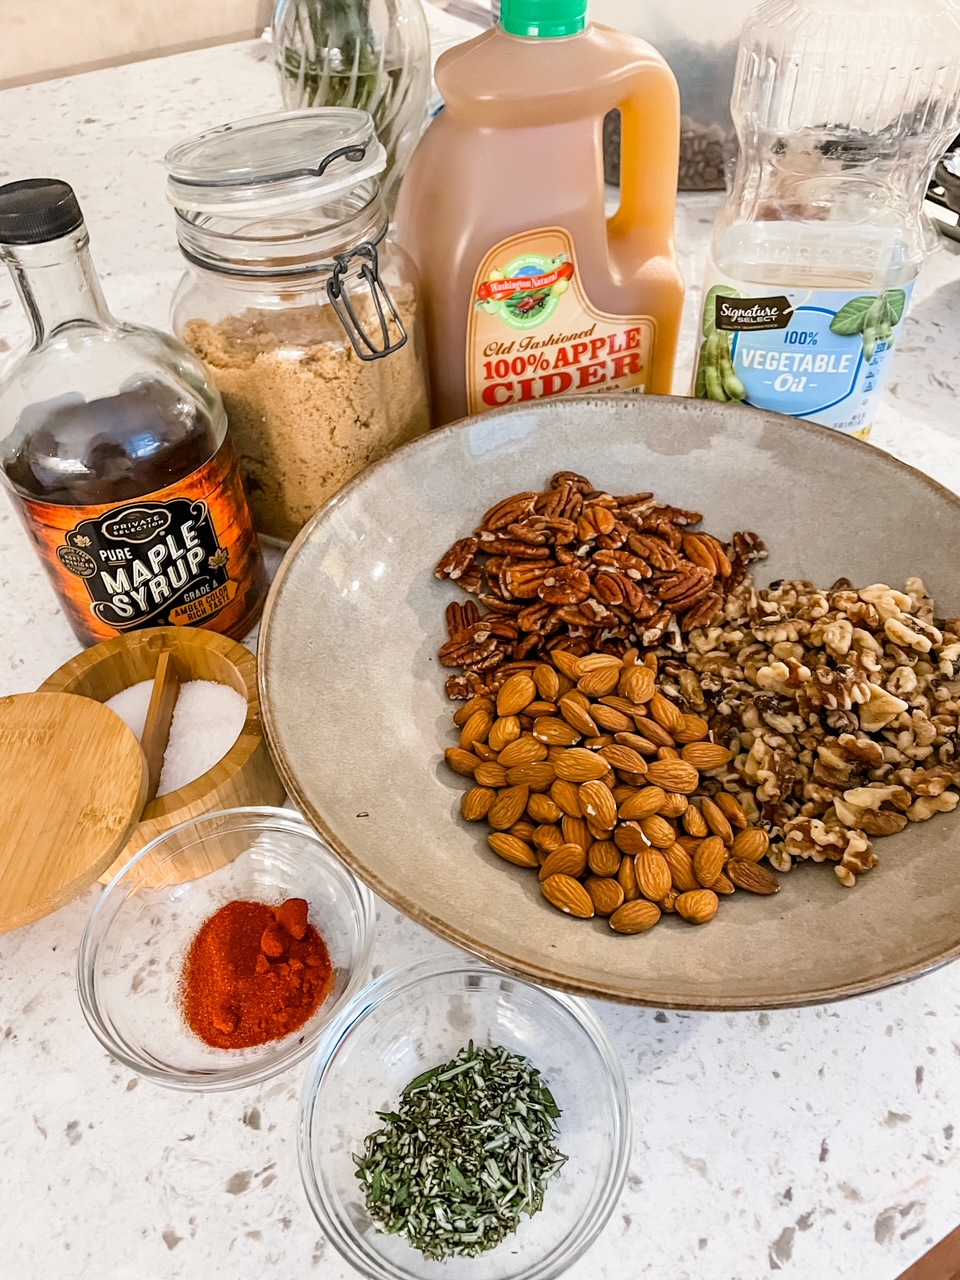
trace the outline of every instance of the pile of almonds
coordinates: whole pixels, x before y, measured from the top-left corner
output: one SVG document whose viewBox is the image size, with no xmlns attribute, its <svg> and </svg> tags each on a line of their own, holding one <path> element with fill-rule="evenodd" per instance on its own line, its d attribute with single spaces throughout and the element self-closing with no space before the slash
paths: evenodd
<svg viewBox="0 0 960 1280">
<path fill-rule="evenodd" d="M 712 741 L 706 719 L 683 711 L 657 687 L 658 658 L 630 649 L 621 656 L 601 652 L 578 656 L 559 648 L 545 662 L 510 675 L 494 697 L 476 696 L 455 712 L 454 721 L 460 729 L 460 744 L 444 752 L 448 766 L 475 784 L 462 798 L 461 812 L 468 821 L 486 820 L 494 831 L 488 838 L 491 849 L 508 863 L 537 870 L 543 895 L 556 908 L 579 919 L 605 915 L 615 932 L 631 934 L 649 931 L 667 911 L 698 925 L 714 918 L 721 897 L 739 889 L 770 895 L 780 888 L 776 877 L 761 863 L 770 845 L 766 832 L 750 825 L 739 803 L 729 793 L 701 794 L 701 776 L 728 767 L 732 752 Z"/>
</svg>

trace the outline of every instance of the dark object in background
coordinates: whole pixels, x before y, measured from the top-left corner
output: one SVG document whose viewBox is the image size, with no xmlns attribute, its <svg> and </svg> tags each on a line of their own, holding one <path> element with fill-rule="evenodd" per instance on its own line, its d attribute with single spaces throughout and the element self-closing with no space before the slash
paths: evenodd
<svg viewBox="0 0 960 1280">
<path fill-rule="evenodd" d="M 728 129 L 717 123 L 706 125 L 684 116 L 681 121 L 680 163 L 677 188 L 682 191 L 724 190 L 725 184 L 724 175 L 726 162 L 735 153 L 735 137 L 732 128 Z M 605 180 L 611 185 L 620 185 L 620 112 L 612 111 L 604 120 L 604 152 Z"/>
</svg>

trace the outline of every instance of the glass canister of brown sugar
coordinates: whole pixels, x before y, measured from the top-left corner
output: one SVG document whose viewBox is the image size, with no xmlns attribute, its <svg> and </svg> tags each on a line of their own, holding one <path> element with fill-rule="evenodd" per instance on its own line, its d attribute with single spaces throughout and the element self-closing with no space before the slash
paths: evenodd
<svg viewBox="0 0 960 1280">
<path fill-rule="evenodd" d="M 229 439 L 223 404 L 194 354 L 165 333 L 116 320 L 108 310 L 89 253 L 89 239 L 75 194 L 67 182 L 37 177 L 0 186 L 0 260 L 9 268 L 32 329 L 31 345 L 6 368 L 0 383 L 0 476 L 77 637 L 87 645 L 144 627 L 191 624 L 243 638 L 257 622 L 268 590 L 265 569 Z"/>
<path fill-rule="evenodd" d="M 291 540 L 318 507 L 367 466 L 429 428 L 428 392 L 414 269 L 408 257 L 387 237 L 388 221 L 377 178 L 387 159 L 368 113 L 354 109 L 328 108 L 274 114 L 227 125 L 181 143 L 166 154 L 167 196 L 176 211 L 178 242 L 190 266 L 173 300 L 173 329 L 203 360 L 224 401 L 256 525 L 263 535 Z"/>
</svg>

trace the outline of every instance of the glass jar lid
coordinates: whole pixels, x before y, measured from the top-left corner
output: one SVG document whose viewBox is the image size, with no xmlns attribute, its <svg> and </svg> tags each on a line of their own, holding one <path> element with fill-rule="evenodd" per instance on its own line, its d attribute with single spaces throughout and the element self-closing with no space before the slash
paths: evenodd
<svg viewBox="0 0 960 1280">
<path fill-rule="evenodd" d="M 177 144 L 164 157 L 168 172 L 167 199 L 180 212 L 245 216 L 264 210 L 288 212 L 318 204 L 381 173 L 386 164 L 386 151 L 375 135 L 372 117 L 365 111 L 349 108 L 324 108 L 268 114 L 220 126 Z"/>
</svg>

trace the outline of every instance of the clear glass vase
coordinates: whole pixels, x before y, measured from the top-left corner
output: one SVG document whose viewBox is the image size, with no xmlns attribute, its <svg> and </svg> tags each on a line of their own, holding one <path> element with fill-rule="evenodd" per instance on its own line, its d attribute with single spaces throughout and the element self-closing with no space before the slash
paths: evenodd
<svg viewBox="0 0 960 1280">
<path fill-rule="evenodd" d="M 286 108 L 336 106 L 360 108 L 372 114 L 377 135 L 387 151 L 388 160 L 381 184 L 387 207 L 392 212 L 398 185 L 424 124 L 430 81 L 430 40 L 421 0 L 279 0 L 274 16 L 273 43 L 283 98 Z"/>
</svg>

